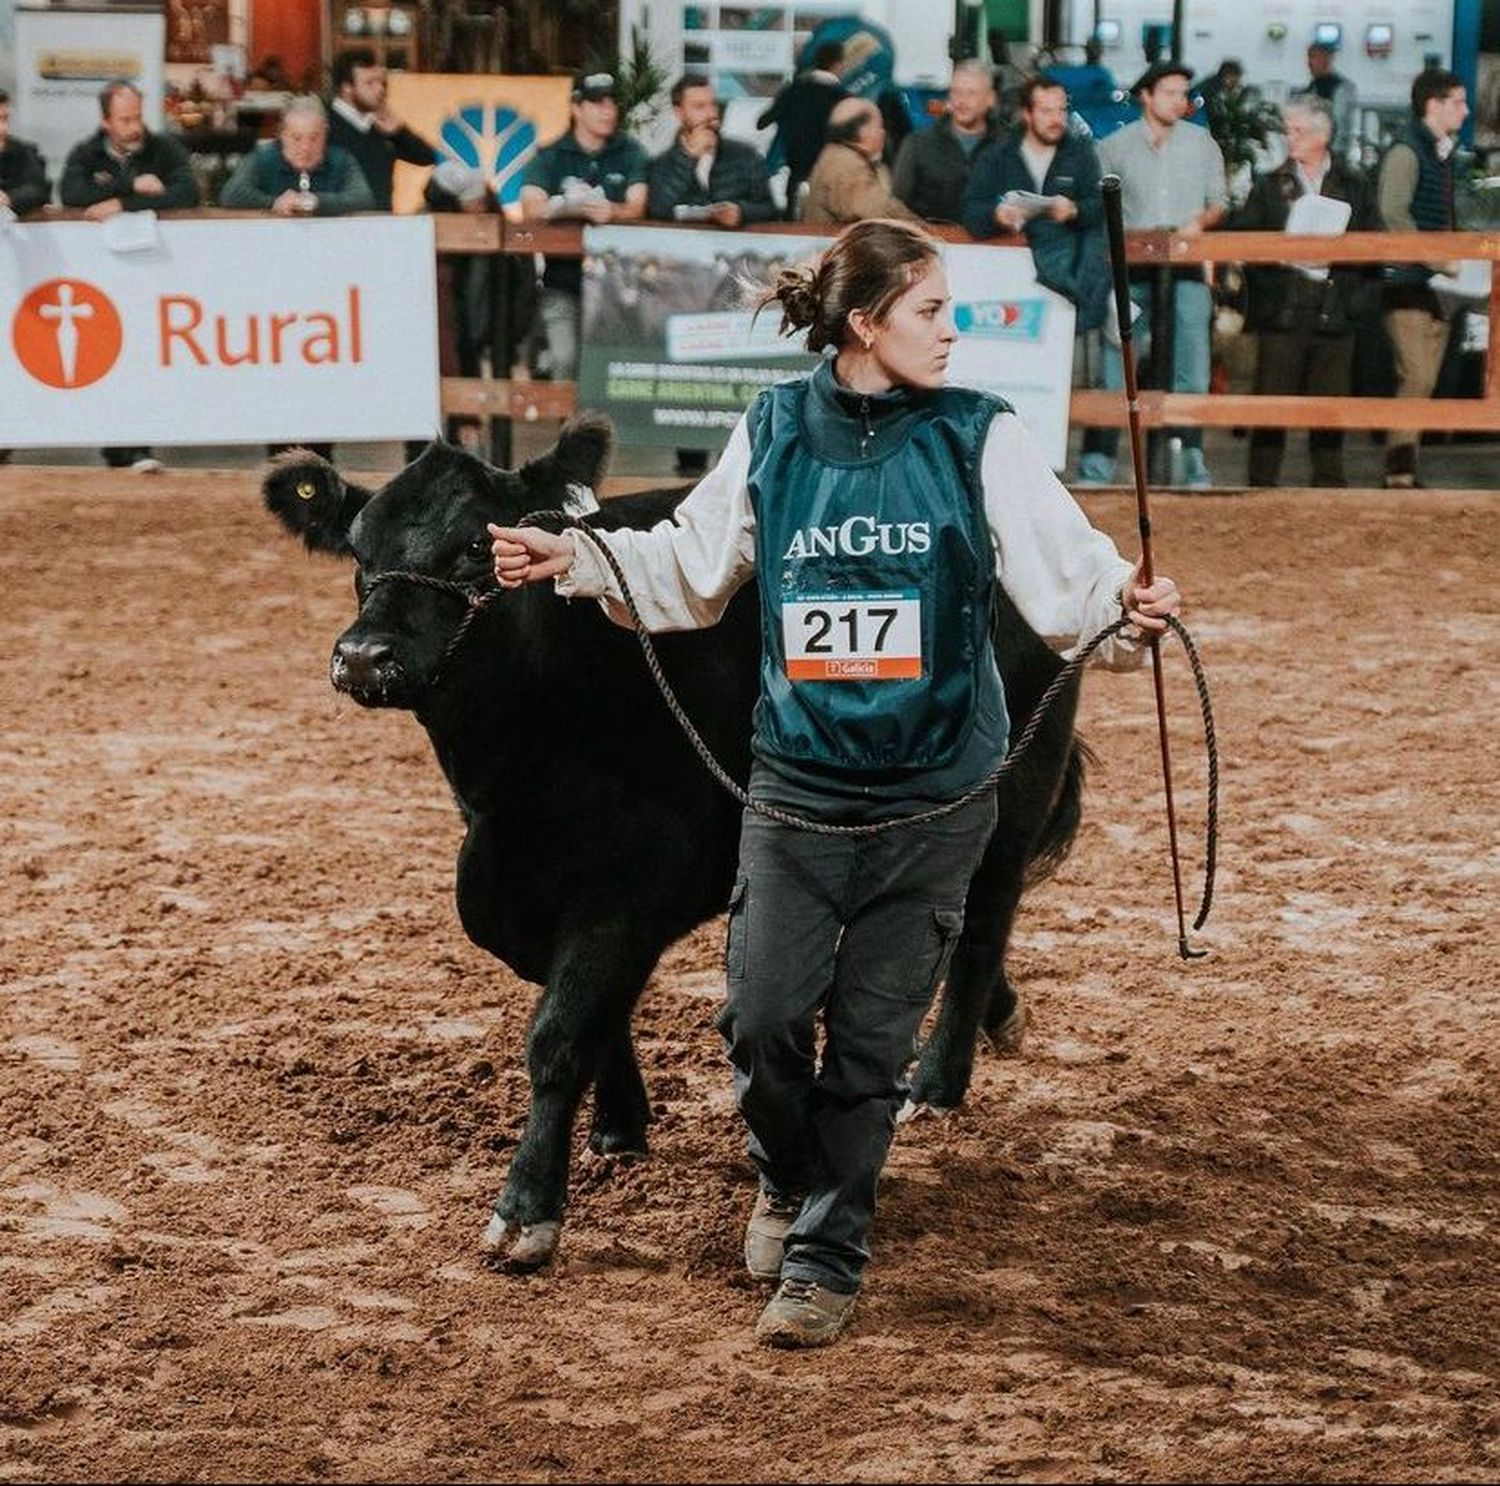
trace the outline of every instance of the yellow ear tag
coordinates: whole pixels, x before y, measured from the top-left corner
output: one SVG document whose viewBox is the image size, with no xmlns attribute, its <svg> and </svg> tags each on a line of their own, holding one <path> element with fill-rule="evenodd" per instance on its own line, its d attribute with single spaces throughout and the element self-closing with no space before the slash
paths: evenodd
<svg viewBox="0 0 1500 1486">
<path fill-rule="evenodd" d="M 305 480 L 298 483 L 296 487 L 296 494 L 305 501 L 313 499 L 318 491 L 314 482 Z"/>
</svg>

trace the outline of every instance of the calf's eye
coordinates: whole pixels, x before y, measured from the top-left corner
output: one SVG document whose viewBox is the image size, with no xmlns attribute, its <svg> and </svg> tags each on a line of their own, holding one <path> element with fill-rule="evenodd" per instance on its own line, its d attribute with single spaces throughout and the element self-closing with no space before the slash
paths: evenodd
<svg viewBox="0 0 1500 1486">
<path fill-rule="evenodd" d="M 467 550 L 467 555 L 476 560 L 487 560 L 491 555 L 492 548 L 488 536 L 474 538 L 469 544 Z"/>
</svg>

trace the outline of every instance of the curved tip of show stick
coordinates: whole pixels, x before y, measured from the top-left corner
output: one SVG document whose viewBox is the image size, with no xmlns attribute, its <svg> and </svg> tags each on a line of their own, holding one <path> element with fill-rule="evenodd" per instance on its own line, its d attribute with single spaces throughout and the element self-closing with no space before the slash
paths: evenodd
<svg viewBox="0 0 1500 1486">
<path fill-rule="evenodd" d="M 1178 950 L 1180 958 L 1186 961 L 1208 957 L 1208 950 L 1195 949 L 1191 947 L 1188 938 L 1184 935 L 1179 938 Z"/>
</svg>

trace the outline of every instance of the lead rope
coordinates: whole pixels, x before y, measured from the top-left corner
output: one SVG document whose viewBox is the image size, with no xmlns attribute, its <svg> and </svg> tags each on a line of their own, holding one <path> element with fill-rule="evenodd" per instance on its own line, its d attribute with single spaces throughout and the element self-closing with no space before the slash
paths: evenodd
<svg viewBox="0 0 1500 1486">
<path fill-rule="evenodd" d="M 927 823 L 952 814 L 994 789 L 1026 754 L 1057 697 L 1072 683 L 1097 649 L 1132 623 L 1125 615 L 1095 634 L 1065 663 L 1042 694 L 1027 723 L 996 769 L 963 796 L 917 814 L 860 824 L 834 824 L 798 815 L 754 798 L 724 770 L 677 699 L 667 679 L 620 564 L 607 544 L 580 519 L 566 512 L 542 511 L 526 514 L 516 525 L 562 526 L 579 532 L 602 558 L 617 581 L 648 668 L 668 708 L 709 772 L 743 807 L 764 818 L 800 831 L 832 836 L 868 837 L 901 827 Z M 1205 875 L 1203 893 L 1193 928 L 1198 930 L 1206 921 L 1211 907 L 1216 870 L 1218 822 L 1218 761 L 1216 735 L 1206 677 L 1197 650 L 1187 629 L 1173 616 L 1165 622 L 1186 650 L 1200 704 L 1208 766 L 1208 793 L 1205 824 Z"/>
<path fill-rule="evenodd" d="M 965 795 L 917 814 L 858 824 L 837 824 L 808 818 L 755 799 L 724 770 L 674 694 L 624 574 L 612 551 L 588 525 L 566 511 L 535 511 L 521 518 L 516 524 L 577 530 L 605 562 L 617 580 L 649 672 L 670 712 L 713 778 L 746 810 L 790 828 L 827 836 L 870 837 L 898 828 L 930 822 L 952 814 L 991 791 L 1026 755 L 1057 697 L 1068 688 L 1098 648 L 1131 624 L 1124 615 L 1094 635 L 1062 666 L 1039 699 L 1026 724 L 998 766 Z M 1166 624 L 1185 649 L 1192 670 L 1202 717 L 1208 768 L 1208 786 L 1205 828 L 1205 876 L 1202 896 L 1193 929 L 1200 929 L 1206 921 L 1212 904 L 1217 858 L 1219 769 L 1216 736 L 1206 676 L 1190 632 L 1174 617 L 1167 617 Z M 384 582 L 405 582 L 462 599 L 468 608 L 446 646 L 429 685 L 435 687 L 477 619 L 505 590 L 495 584 L 484 589 L 407 570 L 391 570 L 372 575 L 367 584 L 365 599 Z"/>
</svg>

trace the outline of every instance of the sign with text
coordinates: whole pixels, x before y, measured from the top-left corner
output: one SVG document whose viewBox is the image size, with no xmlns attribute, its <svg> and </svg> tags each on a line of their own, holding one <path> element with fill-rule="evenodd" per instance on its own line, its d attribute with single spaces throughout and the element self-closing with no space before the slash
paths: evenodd
<svg viewBox="0 0 1500 1486">
<path fill-rule="evenodd" d="M 162 11 L 108 6 L 52 8 L 21 6 L 15 12 L 15 133 L 35 143 L 51 167 L 53 178 L 59 177 L 70 149 L 99 128 L 99 91 L 108 83 L 120 79 L 134 83 L 143 94 L 143 116 L 149 129 L 161 129 L 165 81 L 166 20 Z"/>
<path fill-rule="evenodd" d="M 162 220 L 151 247 L 114 252 L 96 223 L 18 224 L 0 232 L 0 320 L 11 355 L 0 358 L 0 447 L 286 442 L 415 438 L 433 435 L 440 427 L 432 221 L 371 216 L 354 220 Z"/>
<path fill-rule="evenodd" d="M 586 228 L 579 405 L 607 412 L 625 443 L 717 451 L 757 393 L 766 385 L 808 372 L 816 363 L 800 336 L 780 337 L 776 304 L 753 316 L 754 285 L 771 283 L 780 268 L 817 254 L 832 240 L 804 235 L 623 226 Z M 950 356 L 948 382 L 993 392 L 1011 402 L 1054 469 L 1065 467 L 1075 316 L 1073 304 L 1037 283 L 1029 248 L 942 244 L 958 339 Z"/>
</svg>

